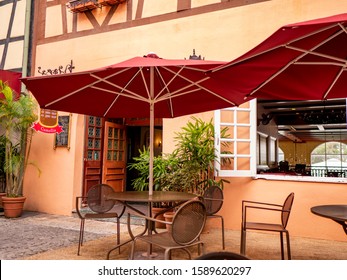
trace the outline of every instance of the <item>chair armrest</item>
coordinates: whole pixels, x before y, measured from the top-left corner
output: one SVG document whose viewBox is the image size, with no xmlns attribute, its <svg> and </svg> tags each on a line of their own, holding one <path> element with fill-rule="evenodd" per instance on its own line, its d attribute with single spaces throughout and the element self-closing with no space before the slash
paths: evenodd
<svg viewBox="0 0 347 280">
<path fill-rule="evenodd" d="M 286 212 L 291 212 L 288 210 L 283 210 L 282 206 L 281 205 L 271 204 L 263 203 L 259 203 L 262 205 L 279 206 L 282 208 L 266 207 L 264 207 L 252 205 L 243 205 L 242 214 L 242 225 L 244 228 L 247 218 L 247 210 L 250 209 L 255 209 L 269 211 Z"/>
<path fill-rule="evenodd" d="M 291 212 L 288 210 L 279 209 L 266 207 L 252 206 L 245 206 L 245 208 L 259 209 L 262 210 L 276 211 L 281 212 Z"/>
<path fill-rule="evenodd" d="M 165 221 L 157 219 L 147 216 L 139 214 L 134 214 L 128 213 L 128 219 L 132 218 L 130 217 L 132 216 L 141 218 L 145 219 L 149 221 L 162 223 L 167 224 L 172 224 L 172 222 Z"/>
<path fill-rule="evenodd" d="M 214 201 L 224 201 L 224 199 L 210 198 L 203 198 L 203 200 Z"/>
<path fill-rule="evenodd" d="M 75 208 L 76 206 L 76 211 L 78 215 L 82 220 L 84 217 L 80 211 L 80 203 L 82 200 L 88 198 L 85 196 L 77 196 L 76 199 L 76 203 Z"/>
<path fill-rule="evenodd" d="M 283 205 L 276 204 L 263 202 L 253 201 L 243 200 L 242 203 L 243 206 L 248 203 L 251 204 L 267 205 L 269 206 L 282 207 Z"/>
</svg>

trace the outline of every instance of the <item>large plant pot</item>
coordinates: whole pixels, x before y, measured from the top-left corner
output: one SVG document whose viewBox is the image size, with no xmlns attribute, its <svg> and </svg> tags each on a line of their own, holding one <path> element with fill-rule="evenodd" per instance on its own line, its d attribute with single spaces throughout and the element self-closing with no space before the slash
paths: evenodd
<svg viewBox="0 0 347 280">
<path fill-rule="evenodd" d="M 152 214 L 154 218 L 156 216 L 156 220 L 157 219 L 160 220 L 165 221 L 165 219 L 163 215 L 164 214 L 161 214 L 157 216 L 155 215 L 158 213 L 159 213 L 159 212 L 164 210 L 164 208 L 159 208 L 153 207 L 152 210 Z M 155 223 L 155 228 L 165 228 L 165 224 L 164 223 L 156 222 Z"/>
<path fill-rule="evenodd" d="M 3 198 L 2 196 L 2 201 L 4 212 L 4 216 L 7 218 L 16 218 L 21 216 L 23 211 L 24 203 L 26 199 L 26 197 L 8 197 L 4 196 Z"/>
<path fill-rule="evenodd" d="M 0 209 L 3 209 L 2 202 L 2 197 L 6 196 L 6 193 L 0 193 Z"/>
<path fill-rule="evenodd" d="M 165 221 L 170 222 L 172 222 L 173 218 L 175 214 L 175 213 L 170 211 L 168 212 L 167 212 L 163 214 L 165 219 Z M 166 228 L 168 232 L 171 232 L 172 230 L 172 226 L 168 224 L 166 224 Z"/>
</svg>

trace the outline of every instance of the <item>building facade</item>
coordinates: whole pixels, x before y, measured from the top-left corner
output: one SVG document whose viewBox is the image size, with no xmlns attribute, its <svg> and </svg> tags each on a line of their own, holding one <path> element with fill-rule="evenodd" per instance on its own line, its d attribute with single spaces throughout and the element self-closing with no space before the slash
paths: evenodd
<svg viewBox="0 0 347 280">
<path fill-rule="evenodd" d="M 33 2 L 30 75 L 52 75 L 64 72 L 75 72 L 110 65 L 135 56 L 142 56 L 154 51 L 159 57 L 177 59 L 188 58 L 194 50 L 206 60 L 229 61 L 241 55 L 262 41 L 282 25 L 347 12 L 347 1 L 307 0 L 141 0 L 116 1 L 98 0 L 89 1 L 83 0 L 39 0 Z M 127 174 L 125 167 L 130 156 L 114 160 L 113 166 L 119 166 L 115 175 L 106 172 L 104 156 L 107 151 L 102 143 L 106 137 L 103 131 L 110 125 L 125 133 L 123 146 L 125 154 L 146 142 L 146 120 L 107 120 L 60 111 L 58 115 L 68 120 L 67 140 L 62 145 L 56 135 L 35 133 L 31 157 L 40 167 L 42 174 L 38 177 L 36 171 L 28 167 L 23 191 L 27 197 L 26 209 L 70 216 L 74 209 L 75 197 L 86 192 L 89 186 L 98 182 L 107 182 L 108 175 L 117 177 L 115 188 L 120 191 L 129 190 Z M 207 121 L 213 117 L 217 129 L 227 123 L 236 127 L 233 139 L 233 166 L 218 166 L 218 176 L 231 181 L 224 188 L 225 202 L 221 211 L 227 228 L 240 230 L 242 198 L 279 203 L 291 192 L 296 193 L 291 219 L 288 227 L 292 235 L 345 240 L 345 236 L 339 225 L 310 214 L 310 208 L 316 204 L 345 203 L 347 194 L 345 182 L 329 181 L 322 182 L 275 179 L 256 176 L 257 154 L 256 105 L 251 102 L 239 107 L 194 115 Z M 161 149 L 157 152 L 169 153 L 174 148 L 173 137 L 191 116 L 172 119 L 157 120 L 157 137 L 161 139 Z M 275 130 L 273 126 L 267 134 L 274 138 L 273 148 L 277 147 Z M 135 146 L 129 146 L 131 141 Z"/>
</svg>

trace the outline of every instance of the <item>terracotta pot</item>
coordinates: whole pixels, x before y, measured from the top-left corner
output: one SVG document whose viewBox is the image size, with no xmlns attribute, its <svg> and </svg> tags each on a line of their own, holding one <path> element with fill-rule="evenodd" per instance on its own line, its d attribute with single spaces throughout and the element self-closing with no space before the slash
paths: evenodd
<svg viewBox="0 0 347 280">
<path fill-rule="evenodd" d="M 154 218 L 156 216 L 156 219 L 164 221 L 165 219 L 163 215 L 164 214 L 161 214 L 158 216 L 155 215 L 159 212 L 164 210 L 164 208 L 154 208 L 156 207 L 152 208 L 152 214 Z M 165 224 L 164 223 L 156 222 L 155 223 L 155 228 L 165 228 Z"/>
<path fill-rule="evenodd" d="M 173 218 L 175 214 L 174 212 L 165 212 L 163 215 L 165 219 L 165 221 L 170 222 L 172 222 Z M 166 228 L 168 232 L 171 232 L 172 228 L 171 225 L 166 224 Z"/>
<path fill-rule="evenodd" d="M 3 198 L 2 196 L 2 202 L 4 210 L 4 214 L 6 218 L 16 218 L 21 216 L 22 215 L 24 203 L 26 199 L 26 197 L 8 197 L 4 196 Z"/>
<path fill-rule="evenodd" d="M 6 196 L 6 195 L 5 191 L 4 193 L 0 193 L 0 208 L 3 208 L 2 203 L 2 197 Z"/>
</svg>

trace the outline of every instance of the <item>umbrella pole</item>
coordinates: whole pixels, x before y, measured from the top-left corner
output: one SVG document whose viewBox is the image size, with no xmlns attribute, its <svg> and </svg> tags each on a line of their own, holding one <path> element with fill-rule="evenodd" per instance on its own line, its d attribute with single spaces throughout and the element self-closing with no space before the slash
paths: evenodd
<svg viewBox="0 0 347 280">
<path fill-rule="evenodd" d="M 153 180 L 154 182 L 153 175 L 154 149 L 154 104 L 151 103 L 150 106 L 150 146 L 149 153 L 150 151 L 149 168 L 149 195 L 152 195 L 153 193 Z"/>
<path fill-rule="evenodd" d="M 153 195 L 153 174 L 154 144 L 154 101 L 153 103 L 154 95 L 154 68 L 150 66 L 150 99 L 151 97 L 150 106 L 150 146 L 149 150 L 150 154 L 149 167 L 149 195 Z"/>
</svg>

